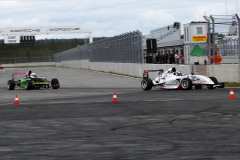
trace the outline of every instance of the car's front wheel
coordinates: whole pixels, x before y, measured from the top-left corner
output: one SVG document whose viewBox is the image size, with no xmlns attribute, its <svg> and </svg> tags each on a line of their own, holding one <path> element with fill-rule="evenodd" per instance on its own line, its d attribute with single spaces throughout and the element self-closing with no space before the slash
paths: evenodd
<svg viewBox="0 0 240 160">
<path fill-rule="evenodd" d="M 61 87 L 60 86 L 58 79 L 55 78 L 51 80 L 51 85 L 53 89 L 57 89 Z"/>
<path fill-rule="evenodd" d="M 32 88 L 32 82 L 30 80 L 26 80 L 25 83 L 25 89 L 27 90 L 31 90 Z"/>
<path fill-rule="evenodd" d="M 181 84 L 181 88 L 184 90 L 188 90 L 192 89 L 192 81 L 188 78 L 184 78 L 183 80 L 182 78 Z"/>
<path fill-rule="evenodd" d="M 141 88 L 144 90 L 151 90 L 153 85 L 152 80 L 150 79 L 143 79 L 141 83 Z"/>
<path fill-rule="evenodd" d="M 213 84 L 218 84 L 218 82 L 216 78 L 214 77 L 208 77 L 215 83 Z M 212 85 L 208 85 L 207 88 L 211 90 L 216 88 L 216 86 Z"/>
</svg>

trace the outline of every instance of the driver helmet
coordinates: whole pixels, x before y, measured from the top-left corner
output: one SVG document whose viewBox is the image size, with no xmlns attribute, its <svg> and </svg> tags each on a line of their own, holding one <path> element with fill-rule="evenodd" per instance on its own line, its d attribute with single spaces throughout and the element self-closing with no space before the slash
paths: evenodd
<svg viewBox="0 0 240 160">
<path fill-rule="evenodd" d="M 175 73 L 176 72 L 176 68 L 174 67 L 173 67 L 169 69 L 167 73 Z"/>
<path fill-rule="evenodd" d="M 30 77 L 33 78 L 37 78 L 36 73 L 31 73 Z"/>
<path fill-rule="evenodd" d="M 173 66 L 171 72 L 176 72 L 176 68 L 174 67 Z"/>
</svg>

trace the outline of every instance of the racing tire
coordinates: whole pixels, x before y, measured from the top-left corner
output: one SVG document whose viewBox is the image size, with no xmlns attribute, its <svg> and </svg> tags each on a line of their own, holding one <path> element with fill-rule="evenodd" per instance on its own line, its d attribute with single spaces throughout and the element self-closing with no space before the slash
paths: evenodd
<svg viewBox="0 0 240 160">
<path fill-rule="evenodd" d="M 60 87 L 58 79 L 55 78 L 51 80 L 51 85 L 53 89 L 57 89 L 60 88 Z"/>
<path fill-rule="evenodd" d="M 9 80 L 8 83 L 8 89 L 10 90 L 14 90 L 15 86 L 15 82 L 13 80 Z"/>
<path fill-rule="evenodd" d="M 151 90 L 153 85 L 152 80 L 150 79 L 143 79 L 141 83 L 141 88 L 146 91 L 147 90 Z"/>
<path fill-rule="evenodd" d="M 26 80 L 25 83 L 25 90 L 31 90 L 33 88 L 32 81 L 30 80 Z"/>
<path fill-rule="evenodd" d="M 219 83 L 218 82 L 216 78 L 214 77 L 209 77 L 214 83 L 215 85 Z M 213 85 L 208 85 L 207 88 L 211 90 L 217 88 Z"/>
<path fill-rule="evenodd" d="M 215 83 L 213 84 L 218 84 L 218 80 L 214 77 L 208 77 Z"/>
<path fill-rule="evenodd" d="M 192 81 L 188 78 L 183 78 L 181 82 L 181 88 L 184 90 L 188 90 L 192 89 Z"/>
<path fill-rule="evenodd" d="M 195 89 L 202 89 L 202 85 L 198 84 L 199 85 L 195 85 Z"/>
<path fill-rule="evenodd" d="M 41 87 L 39 86 L 35 86 L 35 87 L 38 91 Z"/>
</svg>

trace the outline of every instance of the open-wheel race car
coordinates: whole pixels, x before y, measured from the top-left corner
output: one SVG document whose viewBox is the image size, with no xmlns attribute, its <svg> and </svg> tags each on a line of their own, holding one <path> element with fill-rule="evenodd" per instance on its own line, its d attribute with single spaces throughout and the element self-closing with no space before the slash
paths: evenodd
<svg viewBox="0 0 240 160">
<path fill-rule="evenodd" d="M 50 81 L 49 81 L 44 77 L 43 76 L 37 77 L 38 76 L 30 71 L 28 72 L 22 72 L 12 73 L 12 79 L 8 81 L 8 89 L 10 90 L 14 90 L 15 88 L 16 87 L 20 89 L 24 89 L 29 90 L 34 89 L 47 88 L 51 88 L 56 89 L 60 88 L 60 85 L 58 79 L 54 78 Z M 15 80 L 15 75 L 24 75 L 22 79 L 20 80 Z"/>
<path fill-rule="evenodd" d="M 181 72 L 177 71 L 175 67 L 173 67 L 164 72 L 162 69 L 158 70 L 145 70 L 143 74 L 143 79 L 141 83 L 141 88 L 144 90 L 151 90 L 153 86 L 154 87 L 160 87 L 160 89 L 177 89 L 190 90 L 194 85 L 195 89 L 202 89 L 203 84 L 204 85 L 209 89 L 222 88 L 224 88 L 224 83 L 219 84 L 216 78 L 214 77 L 209 77 L 202 75 L 195 75 L 191 74 L 187 75 L 183 75 Z M 159 72 L 159 75 L 153 80 L 152 81 L 149 77 L 149 72 Z"/>
</svg>

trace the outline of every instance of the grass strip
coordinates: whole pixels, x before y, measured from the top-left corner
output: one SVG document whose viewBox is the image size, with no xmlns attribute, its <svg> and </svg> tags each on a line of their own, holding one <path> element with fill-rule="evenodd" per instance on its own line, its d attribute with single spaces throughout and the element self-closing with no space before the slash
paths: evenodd
<svg viewBox="0 0 240 160">
<path fill-rule="evenodd" d="M 224 82 L 225 87 L 240 87 L 240 83 L 236 82 Z"/>
</svg>

